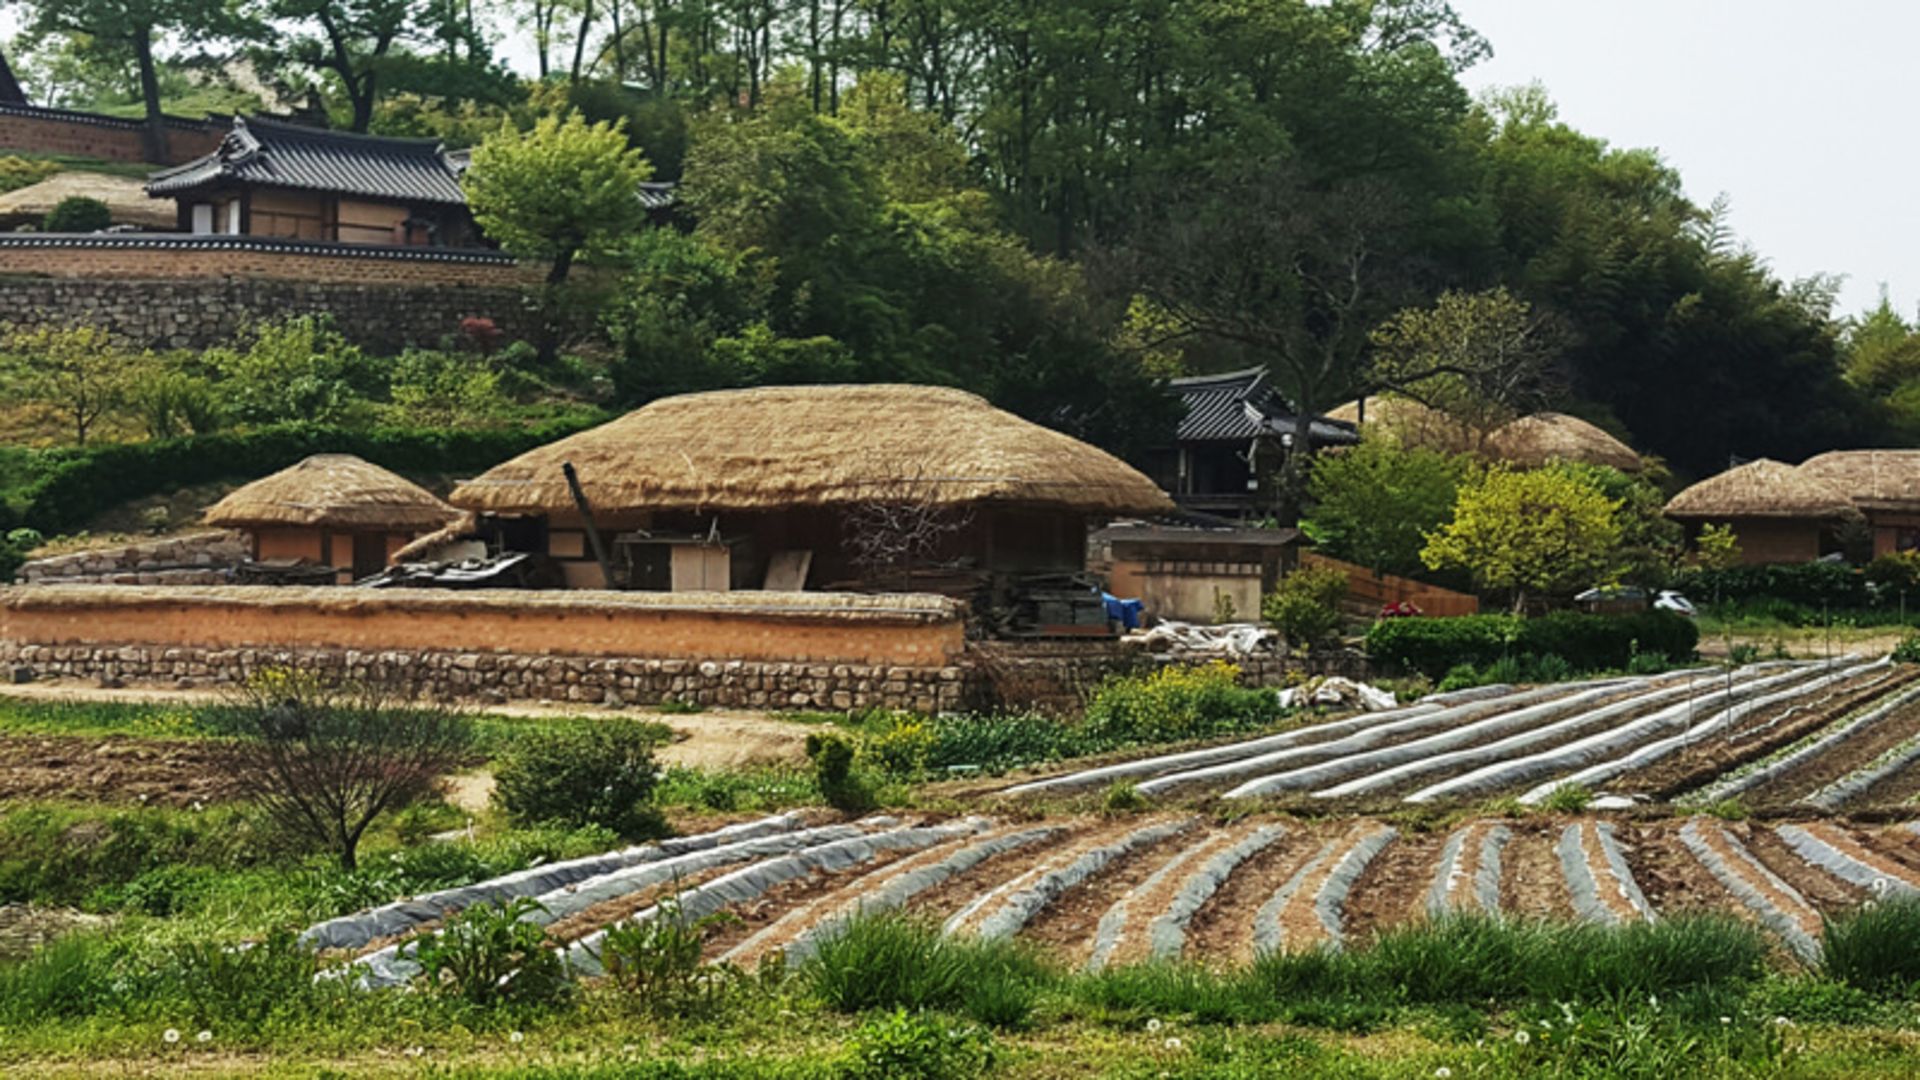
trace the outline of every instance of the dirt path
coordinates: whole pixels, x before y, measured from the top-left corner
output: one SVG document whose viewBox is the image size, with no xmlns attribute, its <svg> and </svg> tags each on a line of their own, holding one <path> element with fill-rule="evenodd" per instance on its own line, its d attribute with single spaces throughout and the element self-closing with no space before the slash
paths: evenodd
<svg viewBox="0 0 1920 1080">
<path fill-rule="evenodd" d="M 0 736 L 0 799 L 43 799 L 184 807 L 238 797 L 241 791 L 228 750 L 220 744 L 123 736 Z"/>
<path fill-rule="evenodd" d="M 621 717 L 665 724 L 674 731 L 674 741 L 657 755 L 663 764 L 718 769 L 805 761 L 804 746 L 809 727 L 756 712 L 718 710 L 692 714 L 664 714 L 645 708 L 610 709 L 605 707 L 518 702 L 475 708 L 485 714 L 519 718 Z M 173 689 L 149 687 L 105 688 L 80 680 L 41 680 L 33 683 L 0 687 L 0 699 L 11 698 L 25 701 L 188 704 L 224 701 L 224 693 L 216 689 Z"/>
</svg>

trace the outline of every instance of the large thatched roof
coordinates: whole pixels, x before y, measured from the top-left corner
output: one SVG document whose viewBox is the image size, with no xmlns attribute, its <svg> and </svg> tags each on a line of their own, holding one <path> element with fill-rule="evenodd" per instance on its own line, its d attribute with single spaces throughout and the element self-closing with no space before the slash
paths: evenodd
<svg viewBox="0 0 1920 1080">
<path fill-rule="evenodd" d="M 1328 412 L 1327 418 L 1360 425 L 1363 437 L 1386 437 L 1403 447 L 1425 449 L 1448 453 L 1466 453 L 1479 449 L 1479 441 L 1468 427 L 1445 412 L 1408 398 L 1396 396 L 1370 396 L 1364 399 L 1364 423 L 1361 414 L 1362 400 L 1350 401 Z"/>
<path fill-rule="evenodd" d="M 84 197 L 97 200 L 108 206 L 113 224 L 170 230 L 177 226 L 177 209 L 172 200 L 149 198 L 140 179 L 94 173 L 68 171 L 57 173 L 43 181 L 0 195 L 0 227 L 10 228 L 27 224 L 38 226 L 59 203 L 70 197 Z"/>
<path fill-rule="evenodd" d="M 1778 518 L 1824 520 L 1850 519 L 1859 513 L 1844 492 L 1796 468 L 1771 459 L 1758 459 L 1694 484 L 1677 494 L 1664 509 L 1669 516 L 1684 519 L 1715 521 L 1749 518 Z"/>
<path fill-rule="evenodd" d="M 1859 509 L 1904 512 L 1920 512 L 1920 450 L 1858 450 L 1828 452 L 1810 459 L 1798 467 L 1802 473 L 1824 482 L 1849 497 Z"/>
<path fill-rule="evenodd" d="M 1111 515 L 1171 511 L 1171 499 L 1140 472 L 1092 446 L 997 409 L 976 395 L 945 388 L 898 385 L 835 385 L 718 391 L 663 399 L 601 426 L 523 454 L 456 488 L 450 500 L 462 507 L 481 511 L 540 513 L 573 509 L 561 464 L 571 461 L 595 510 L 756 511 L 796 506 L 842 504 L 900 493 L 904 487 L 938 504 L 983 502 Z"/>
<path fill-rule="evenodd" d="M 207 523 L 231 527 L 290 526 L 399 531 L 434 530 L 459 517 L 461 513 L 413 482 L 351 454 L 320 454 L 233 491 L 205 512 Z"/>
<path fill-rule="evenodd" d="M 1526 468 L 1537 468 L 1555 461 L 1608 466 L 1626 472 L 1638 472 L 1643 466 L 1640 457 L 1627 445 L 1588 421 L 1559 412 L 1540 412 L 1516 419 L 1492 432 L 1487 439 L 1488 452 L 1493 456 Z"/>
</svg>

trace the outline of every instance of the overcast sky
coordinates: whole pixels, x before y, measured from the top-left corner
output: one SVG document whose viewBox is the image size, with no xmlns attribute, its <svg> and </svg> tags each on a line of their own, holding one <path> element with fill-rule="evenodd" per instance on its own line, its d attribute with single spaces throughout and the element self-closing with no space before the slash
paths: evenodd
<svg viewBox="0 0 1920 1080">
<path fill-rule="evenodd" d="M 1734 228 L 1787 279 L 1822 271 L 1847 275 L 1842 310 L 1854 311 L 1872 304 L 1884 282 L 1902 312 L 1913 314 L 1920 276 L 1909 268 L 1908 252 L 1920 251 L 1920 210 L 1904 191 L 1920 161 L 1900 120 L 1899 103 L 1916 97 L 1920 72 L 1909 56 L 1920 35 L 1920 3 L 1903 0 L 1452 0 L 1456 9 L 1494 44 L 1495 57 L 1465 74 L 1472 89 L 1539 81 L 1546 86 L 1568 123 L 1620 146 L 1652 146 L 1683 173 L 1689 194 L 1703 204 L 1722 192 L 1731 197 Z M 0 0 L 0 40 L 15 31 L 11 0 Z"/>
</svg>

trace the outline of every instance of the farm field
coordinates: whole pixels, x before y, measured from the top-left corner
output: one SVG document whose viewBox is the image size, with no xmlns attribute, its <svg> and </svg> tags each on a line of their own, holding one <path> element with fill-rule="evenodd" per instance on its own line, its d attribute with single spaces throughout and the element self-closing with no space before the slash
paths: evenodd
<svg viewBox="0 0 1920 1080">
<path fill-rule="evenodd" d="M 868 812 L 834 812 L 800 789 L 723 812 L 674 810 L 671 839 L 620 845 L 597 833 L 523 836 L 482 815 L 481 839 L 448 810 L 378 840 L 377 870 L 343 878 L 274 861 L 202 890 L 150 870 L 112 896 L 174 895 L 102 912 L 0 907 L 11 961 L 0 962 L 0 1065 L 22 1075 L 308 1075 L 322 1068 L 358 1075 L 954 1076 L 1121 1076 L 1654 1075 L 1681 1053 L 1704 1075 L 1908 1075 L 1920 1019 L 1904 983 L 1873 985 L 1843 959 L 1880 909 L 1903 941 L 1920 929 L 1920 781 L 1920 669 L 1853 657 L 1455 692 L 1386 711 L 1285 722 L 1253 736 L 921 784 Z M 76 820 L 67 837 L 130 814 L 245 829 L 219 740 L 194 736 L 174 706 L 129 702 L 68 712 L 44 702 L 1 735 L 12 807 Z M 496 907 L 535 929 L 576 990 L 541 1003 L 476 1002 L 419 992 L 445 978 L 421 950 L 476 933 L 468 914 Z M 252 1003 L 246 991 L 96 991 L 101 972 L 160 971 L 205 940 L 243 943 L 260 968 L 191 966 L 199 980 L 262 979 L 278 1002 Z M 997 987 L 988 1000 L 898 989 L 899 970 L 946 965 Z M 683 967 L 635 983 L 636 933 L 656 950 L 677 939 Z M 65 934 L 77 953 L 21 960 L 31 946 Z M 893 1069 L 897 1042 L 949 1065 Z M 488 741 L 510 744 L 524 718 L 485 720 Z M 71 987 L 78 1006 L 27 988 L 46 977 Z M 424 860 L 467 867 L 439 878 L 405 869 Z M 1585 1048 L 1525 1039 L 1559 1025 Z M 1489 989 L 1470 972 L 1488 965 L 1509 973 Z"/>
</svg>

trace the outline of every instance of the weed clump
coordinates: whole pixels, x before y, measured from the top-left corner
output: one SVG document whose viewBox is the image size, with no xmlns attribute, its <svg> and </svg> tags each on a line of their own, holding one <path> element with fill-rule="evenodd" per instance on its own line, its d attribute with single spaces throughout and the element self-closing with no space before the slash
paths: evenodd
<svg viewBox="0 0 1920 1080">
<path fill-rule="evenodd" d="M 1826 920 L 1819 970 L 1830 979 L 1873 993 L 1912 997 L 1920 986 L 1920 896 L 1895 896 L 1867 902 L 1848 914 Z"/>
<path fill-rule="evenodd" d="M 1056 980 L 1049 966 L 1029 949 L 1016 943 L 960 940 L 942 935 L 939 928 L 895 913 L 854 918 L 824 940 L 801 967 L 800 976 L 807 987 L 832 1010 L 848 1013 L 897 1008 L 960 1011 L 982 1022 L 1005 1028 L 1024 1026 L 1041 989 Z"/>
</svg>

